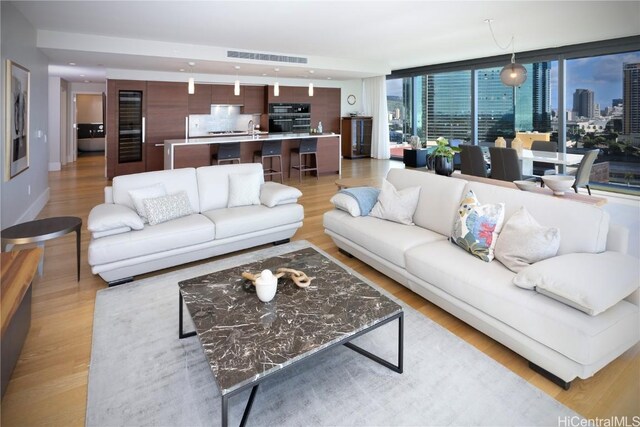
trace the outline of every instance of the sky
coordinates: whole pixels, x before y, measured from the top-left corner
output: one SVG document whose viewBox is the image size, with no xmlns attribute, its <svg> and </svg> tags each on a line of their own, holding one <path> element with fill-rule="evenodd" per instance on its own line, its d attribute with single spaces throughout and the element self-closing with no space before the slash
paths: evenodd
<svg viewBox="0 0 640 427">
<path fill-rule="evenodd" d="M 640 52 L 629 53 L 577 59 L 567 60 L 567 108 L 571 110 L 573 101 L 573 94 L 576 89 L 589 89 L 594 91 L 595 102 L 599 104 L 601 109 L 611 106 L 612 98 L 622 98 L 622 69 L 623 63 L 640 63 Z M 553 110 L 557 110 L 558 102 L 557 92 L 558 84 L 558 66 L 557 61 L 552 61 L 551 66 L 550 78 L 551 88 L 551 106 Z M 387 81 L 387 96 L 402 96 L 402 79 L 396 79 Z"/>
</svg>

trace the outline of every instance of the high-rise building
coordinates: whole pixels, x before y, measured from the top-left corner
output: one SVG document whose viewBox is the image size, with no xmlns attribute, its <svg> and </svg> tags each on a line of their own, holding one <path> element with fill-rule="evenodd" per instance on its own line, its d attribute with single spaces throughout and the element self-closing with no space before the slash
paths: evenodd
<svg viewBox="0 0 640 427">
<path fill-rule="evenodd" d="M 588 89 L 576 89 L 573 95 L 573 110 L 576 115 L 581 117 L 590 118 L 594 118 L 594 92 Z"/>
<path fill-rule="evenodd" d="M 623 63 L 623 134 L 640 134 L 640 63 Z"/>
<path fill-rule="evenodd" d="M 623 104 L 623 98 L 615 98 L 613 99 L 612 100 L 612 107 L 618 106 L 622 106 Z"/>
<path fill-rule="evenodd" d="M 524 65 L 528 75 L 527 81 L 516 90 L 516 104 L 515 131 L 532 131 L 547 132 L 551 130 L 550 82 L 550 71 L 551 65 L 548 61 Z"/>
<path fill-rule="evenodd" d="M 469 141 L 471 134 L 471 72 L 466 71 L 427 75 L 423 81 L 422 92 L 423 97 L 422 102 L 423 110 L 422 124 L 426 123 L 426 139 L 433 140 L 441 136 L 451 139 L 461 139 Z"/>
</svg>

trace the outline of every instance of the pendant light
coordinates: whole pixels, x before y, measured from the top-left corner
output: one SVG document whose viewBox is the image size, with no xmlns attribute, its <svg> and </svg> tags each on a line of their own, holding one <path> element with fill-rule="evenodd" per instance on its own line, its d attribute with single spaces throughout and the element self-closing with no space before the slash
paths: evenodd
<svg viewBox="0 0 640 427">
<path fill-rule="evenodd" d="M 512 35 L 510 42 L 503 48 L 497 41 L 491 25 L 493 19 L 486 19 L 485 22 L 489 24 L 489 26 L 493 40 L 498 47 L 503 50 L 507 50 L 511 45 L 512 51 L 511 59 L 510 63 L 504 66 L 500 73 L 500 79 L 505 86 L 516 87 L 521 85 L 527 80 L 527 71 L 525 67 L 515 62 L 515 49 L 514 36 Z"/>
<path fill-rule="evenodd" d="M 277 97 L 279 96 L 279 91 L 278 74 L 279 68 L 275 68 L 276 76 L 276 80 L 274 86 L 274 96 Z"/>
<path fill-rule="evenodd" d="M 238 71 L 240 68 L 241 67 L 236 65 L 234 68 L 236 69 L 236 79 L 234 83 L 234 94 L 235 96 L 239 96 L 240 94 L 240 82 L 238 76 Z"/>
<path fill-rule="evenodd" d="M 314 89 L 312 81 L 311 83 L 310 81 L 308 91 L 308 95 L 309 97 L 313 97 L 314 93 Z M 314 72 L 314 70 L 309 70 L 309 72 L 312 76 Z"/>
<path fill-rule="evenodd" d="M 195 94 L 195 82 L 194 77 L 189 77 L 188 82 L 188 94 Z M 193 74 L 193 67 L 195 66 L 195 62 L 188 62 L 189 67 L 190 65 L 191 74 Z"/>
</svg>

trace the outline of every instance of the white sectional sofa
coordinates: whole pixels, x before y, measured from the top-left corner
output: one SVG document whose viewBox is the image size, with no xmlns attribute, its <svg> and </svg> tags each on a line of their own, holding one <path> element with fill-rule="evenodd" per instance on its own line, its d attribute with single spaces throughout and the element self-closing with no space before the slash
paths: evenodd
<svg viewBox="0 0 640 427">
<path fill-rule="evenodd" d="M 304 214 L 303 207 L 296 202 L 301 192 L 295 188 L 272 182 L 264 183 L 262 164 L 226 165 L 178 169 L 119 176 L 114 178 L 111 186 L 105 188 L 105 203 L 93 208 L 88 219 L 88 228 L 92 235 L 88 251 L 88 259 L 94 274 L 98 274 L 111 285 L 130 280 L 135 275 L 144 273 L 272 242 L 277 243 L 288 241 L 302 224 Z M 186 191 L 191 214 L 154 225 L 145 224 L 137 213 L 130 191 L 157 186 L 162 185 L 168 195 Z M 230 175 L 250 176 L 260 174 L 260 204 L 228 207 L 230 195 Z"/>
<path fill-rule="evenodd" d="M 533 290 L 519 288 L 512 283 L 516 274 L 497 261 L 487 262 L 473 256 L 448 240 L 462 199 L 471 188 L 482 203 L 505 203 L 505 220 L 523 205 L 541 225 L 558 227 L 560 234 L 560 245 L 556 259 L 563 254 L 617 252 L 609 255 L 623 259 L 630 264 L 631 282 L 638 271 L 638 260 L 625 254 L 628 242 L 628 231 L 622 227 L 610 225 L 608 213 L 595 206 L 554 197 L 437 175 L 413 170 L 391 169 L 386 179 L 399 190 L 414 186 L 421 186 L 418 204 L 413 218 L 414 226 L 400 224 L 369 216 L 353 216 L 338 208 L 324 214 L 324 230 L 341 250 L 356 257 L 503 344 L 530 361 L 530 366 L 566 389 L 575 377 L 588 378 L 638 342 L 640 336 L 639 295 L 637 284 L 632 285 L 636 290 L 599 315 L 593 316 Z M 599 267 L 584 265 L 585 269 Z"/>
</svg>

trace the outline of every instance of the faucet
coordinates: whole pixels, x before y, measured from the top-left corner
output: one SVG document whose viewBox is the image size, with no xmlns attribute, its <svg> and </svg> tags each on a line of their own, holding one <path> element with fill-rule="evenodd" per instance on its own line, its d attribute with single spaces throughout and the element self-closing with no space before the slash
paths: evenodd
<svg viewBox="0 0 640 427">
<path fill-rule="evenodd" d="M 248 132 L 251 136 L 254 132 L 254 124 L 253 120 L 250 120 L 248 123 Z"/>
</svg>

